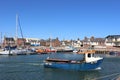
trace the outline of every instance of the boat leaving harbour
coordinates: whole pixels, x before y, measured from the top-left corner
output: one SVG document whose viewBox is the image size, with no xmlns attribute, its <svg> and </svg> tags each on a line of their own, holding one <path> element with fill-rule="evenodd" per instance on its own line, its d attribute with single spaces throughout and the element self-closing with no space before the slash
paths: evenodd
<svg viewBox="0 0 120 80">
<path fill-rule="evenodd" d="M 100 69 L 100 65 L 103 61 L 103 58 L 101 57 L 97 57 L 93 54 L 95 54 L 94 51 L 90 50 L 92 51 L 87 51 L 83 52 L 80 54 L 76 54 L 76 58 L 74 55 L 70 55 L 74 57 L 75 58 L 68 58 L 70 59 L 66 58 L 68 59 L 62 58 L 50 58 L 48 57 L 44 62 L 44 67 L 47 68 L 56 68 L 60 69 L 73 70 L 81 70 L 79 71 L 93 70 Z"/>
</svg>

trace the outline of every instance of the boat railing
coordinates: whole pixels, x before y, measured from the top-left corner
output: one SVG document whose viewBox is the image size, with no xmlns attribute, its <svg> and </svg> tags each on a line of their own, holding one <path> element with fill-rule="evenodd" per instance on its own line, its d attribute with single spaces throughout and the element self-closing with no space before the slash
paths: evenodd
<svg viewBox="0 0 120 80">
<path fill-rule="evenodd" d="M 79 63 L 77 64 L 85 62 L 84 58 L 83 60 L 71 60 L 59 59 L 54 59 L 50 58 L 52 59 L 46 59 L 45 62 L 53 62 L 66 63 Z"/>
</svg>

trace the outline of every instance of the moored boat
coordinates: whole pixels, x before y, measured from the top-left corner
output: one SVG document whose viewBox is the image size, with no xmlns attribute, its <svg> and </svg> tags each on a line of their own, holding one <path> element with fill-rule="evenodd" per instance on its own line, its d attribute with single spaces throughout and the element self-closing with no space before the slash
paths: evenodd
<svg viewBox="0 0 120 80">
<path fill-rule="evenodd" d="M 74 51 L 72 47 L 68 46 L 66 46 L 63 48 L 56 51 L 59 52 L 73 52 Z"/>
<path fill-rule="evenodd" d="M 45 49 L 38 49 L 37 48 L 36 53 L 41 54 L 47 54 L 48 52 L 47 53 Z"/>
<path fill-rule="evenodd" d="M 31 50 L 25 49 L 15 49 L 13 50 L 9 49 L 11 50 L 4 50 L 0 51 L 0 55 L 20 55 L 33 54 L 37 54 Z"/>
<path fill-rule="evenodd" d="M 9 55 L 10 53 L 10 51 L 6 50 L 4 51 L 0 51 L 0 55 Z"/>
<path fill-rule="evenodd" d="M 55 48 L 51 47 L 44 50 L 49 53 L 53 52 L 57 52 L 57 50 Z"/>
<path fill-rule="evenodd" d="M 75 49 L 74 48 L 73 53 L 77 53 L 78 51 L 79 50 Z"/>
<path fill-rule="evenodd" d="M 28 51 L 27 49 L 14 49 L 16 50 L 11 50 L 10 55 L 26 55 Z"/>
<path fill-rule="evenodd" d="M 100 64 L 102 63 L 103 59 L 102 57 L 95 57 L 94 53 L 91 51 L 86 52 L 88 51 L 84 52 L 86 53 L 80 54 L 76 54 L 79 55 L 83 55 L 83 58 L 79 59 L 63 59 L 59 58 L 61 59 L 57 58 L 47 58 L 44 62 L 44 67 L 47 68 L 56 68 L 60 69 L 73 70 L 78 70 L 82 71 L 87 70 L 94 70 L 99 68 L 100 70 Z"/>
</svg>

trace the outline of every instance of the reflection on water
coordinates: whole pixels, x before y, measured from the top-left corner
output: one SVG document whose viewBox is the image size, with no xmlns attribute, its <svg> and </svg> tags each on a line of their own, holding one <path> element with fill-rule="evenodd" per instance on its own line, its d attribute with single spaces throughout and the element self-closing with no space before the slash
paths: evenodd
<svg viewBox="0 0 120 80">
<path fill-rule="evenodd" d="M 57 69 L 45 68 L 43 66 L 43 61 L 49 56 L 55 54 L 46 54 L 42 55 L 26 55 L 12 56 L 4 55 L 0 55 L 0 80 L 109 80 L 114 79 L 120 75 L 120 57 L 105 57 L 104 55 L 104 60 L 100 67 L 103 69 L 96 71 L 82 71 L 66 70 Z M 72 54 L 65 54 L 65 56 L 59 53 L 60 56 L 67 57 L 71 55 Z M 75 57 L 75 54 L 74 55 Z"/>
<path fill-rule="evenodd" d="M 46 76 L 47 76 L 45 80 L 54 80 L 52 79 L 57 80 L 90 80 L 95 78 L 99 76 L 99 71 L 68 71 L 64 70 L 54 69 L 46 68 L 45 71 L 46 72 Z M 51 77 L 52 77 L 52 78 L 51 79 Z"/>
</svg>

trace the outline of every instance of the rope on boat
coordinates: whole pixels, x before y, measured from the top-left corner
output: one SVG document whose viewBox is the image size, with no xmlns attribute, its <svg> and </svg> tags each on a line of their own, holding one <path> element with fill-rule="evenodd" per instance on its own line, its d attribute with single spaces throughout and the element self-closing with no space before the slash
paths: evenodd
<svg viewBox="0 0 120 80">
<path fill-rule="evenodd" d="M 108 75 L 96 78 L 92 79 L 93 80 L 97 80 L 107 78 L 113 76 L 117 75 L 115 76 L 120 75 L 120 73 L 114 73 L 109 75 Z M 119 77 L 116 77 L 110 80 L 114 80 Z"/>
</svg>

